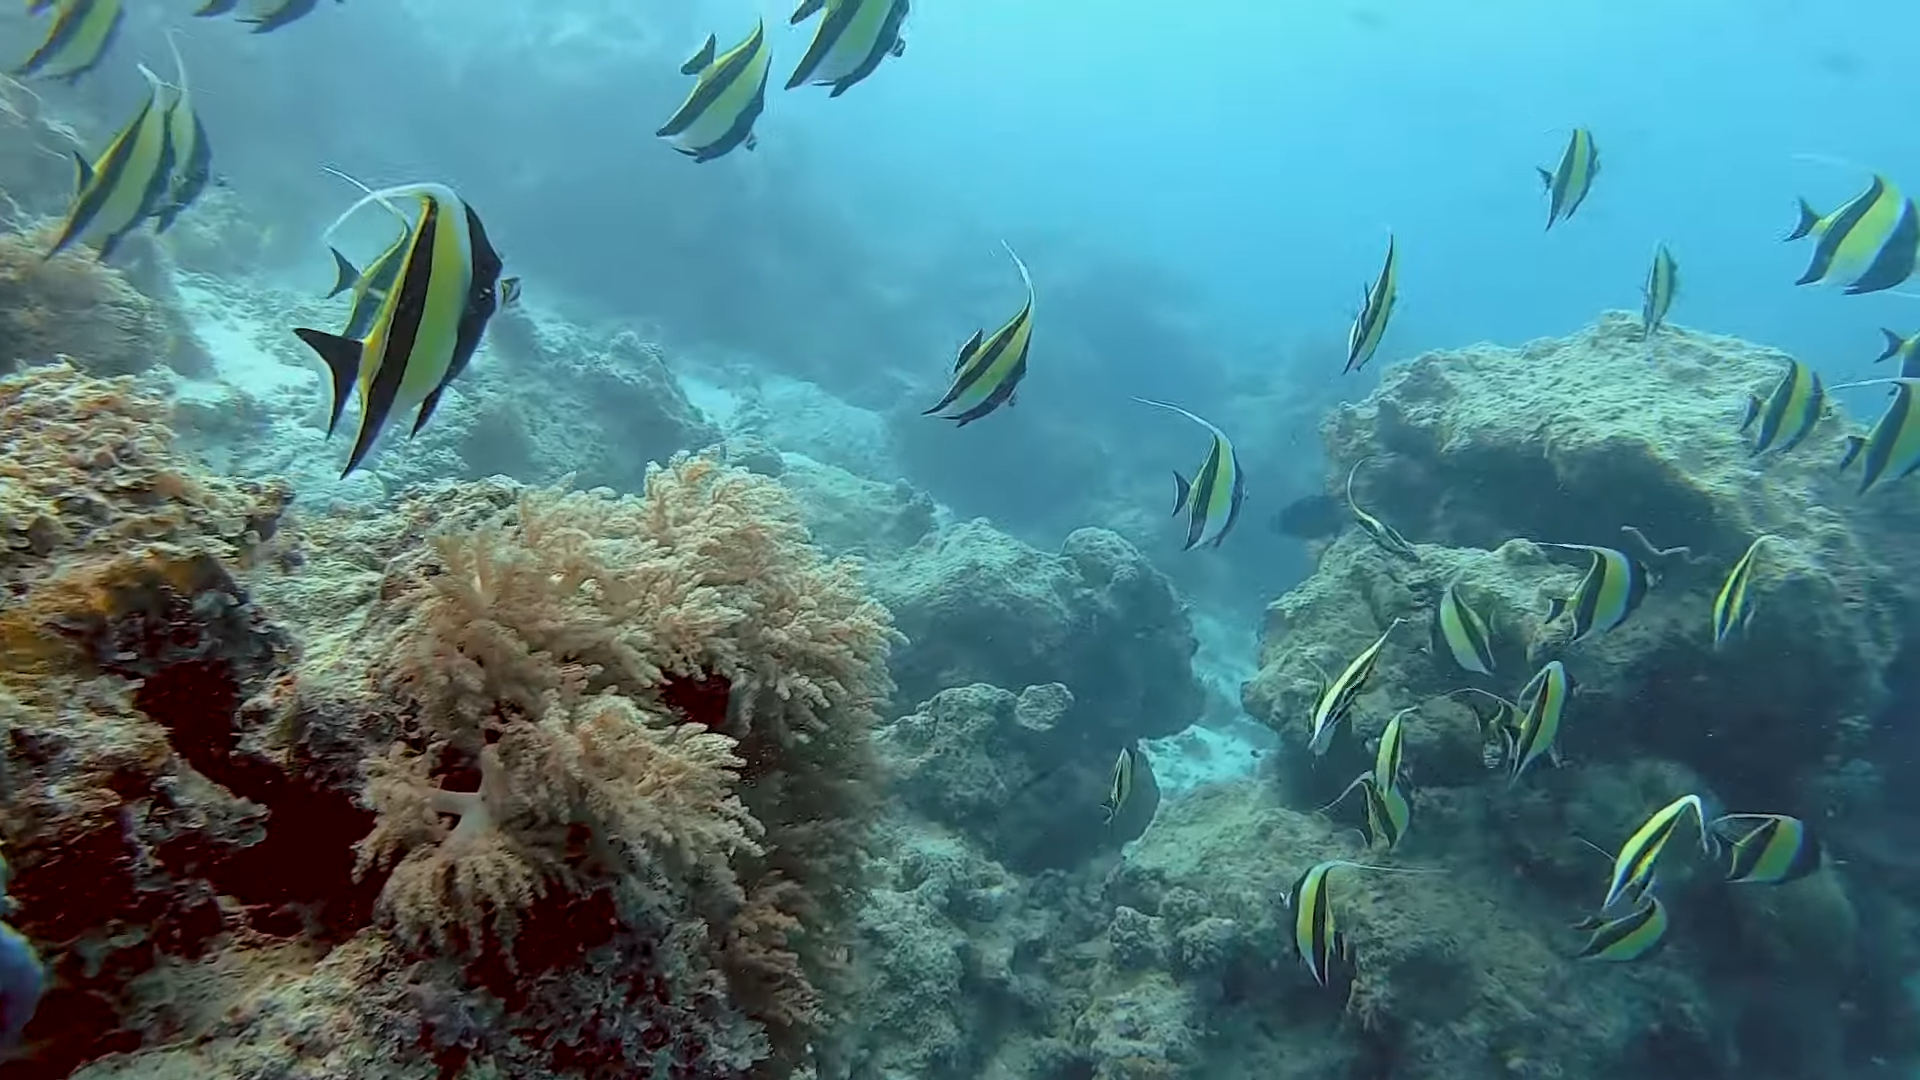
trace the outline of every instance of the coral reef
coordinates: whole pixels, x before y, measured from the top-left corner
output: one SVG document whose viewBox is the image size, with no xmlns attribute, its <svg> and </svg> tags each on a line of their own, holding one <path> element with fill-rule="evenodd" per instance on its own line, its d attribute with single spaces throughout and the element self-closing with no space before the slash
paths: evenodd
<svg viewBox="0 0 1920 1080">
<path fill-rule="evenodd" d="M 856 565 L 815 556 L 793 505 L 775 481 L 686 457 L 649 473 L 645 498 L 448 483 L 382 513 L 366 511 L 284 527 L 285 487 L 207 479 L 173 454 L 162 405 L 118 383 L 50 365 L 0 383 L 0 422 L 17 439 L 4 468 L 0 713 L 7 738 L 0 787 L 14 923 L 48 962 L 52 979 L 10 1070 L 35 1075 L 257 1074 L 258 1070 L 450 1075 L 468 1067 L 557 1076 L 780 1077 L 840 1050 L 876 778 L 870 728 L 886 696 L 887 613 L 861 596 Z"/>
<path fill-rule="evenodd" d="M 1422 1061 L 1419 1076 L 1505 1059 L 1529 1074 L 1609 1075 L 1655 1057 L 1686 1060 L 1695 1075 L 1809 1076 L 1920 1050 L 1906 1042 L 1905 950 L 1866 952 L 1860 940 L 1894 940 L 1884 867 L 1855 861 L 1761 898 L 1752 887 L 1721 889 L 1690 873 L 1667 885 L 1676 942 L 1660 962 L 1640 965 L 1575 1014 L 1562 1011 L 1580 990 L 1541 910 L 1569 919 L 1593 904 L 1605 863 L 1576 838 L 1617 845 L 1651 810 L 1690 790 L 1728 806 L 1802 815 L 1834 843 L 1883 828 L 1872 810 L 1846 815 L 1834 793 L 1873 805 L 1857 760 L 1879 755 L 1890 670 L 1906 652 L 1912 557 L 1891 540 L 1912 509 L 1855 500 L 1834 469 L 1845 419 L 1831 419 L 1793 455 L 1752 458 L 1737 428 L 1746 393 L 1778 377 L 1786 358 L 1739 341 L 1678 330 L 1663 335 L 1653 363 L 1623 314 L 1567 339 L 1431 355 L 1387 372 L 1369 400 L 1336 412 L 1326 427 L 1333 484 L 1357 464 L 1356 500 L 1414 542 L 1418 560 L 1395 556 L 1352 529 L 1324 548 L 1314 577 L 1269 607 L 1260 672 L 1243 690 L 1247 711 L 1272 725 L 1288 747 L 1274 772 L 1287 805 L 1306 810 L 1326 802 L 1372 759 L 1368 741 L 1408 706 L 1406 757 L 1419 784 L 1407 857 L 1448 871 L 1410 888 L 1423 898 L 1390 921 L 1396 946 L 1364 958 L 1351 1010 L 1387 1026 L 1381 1051 Z M 1559 736 L 1566 768 L 1534 770 L 1514 786 L 1487 768 L 1485 737 L 1466 702 L 1444 696 L 1467 685 L 1511 695 L 1546 659 L 1566 662 L 1576 688 Z M 1621 627 L 1574 644 L 1566 620 L 1546 620 L 1547 598 L 1569 594 L 1586 566 L 1543 542 L 1598 544 L 1626 549 L 1653 571 L 1647 598 Z M 1466 674 L 1427 647 L 1432 608 L 1452 583 L 1491 623 L 1497 668 L 1492 680 Z M 1388 642 L 1345 731 L 1322 759 L 1303 750 L 1322 670 L 1336 672 L 1385 631 Z M 1767 534 L 1749 631 L 1715 649 L 1708 616 L 1716 590 L 1754 536 Z M 1719 970 L 1771 964 L 1783 977 L 1733 996 L 1715 992 Z M 1779 1023 L 1821 995 L 1845 997 L 1849 1009 L 1784 1034 Z M 1470 969 L 1530 953 L 1536 959 L 1498 969 L 1500 997 L 1467 995 Z M 1553 1017 L 1556 1046 L 1520 1037 L 1520 1017 L 1501 1000 Z M 1352 889 L 1394 894 L 1404 883 L 1384 880 Z"/>
<path fill-rule="evenodd" d="M 166 358 L 172 350 L 172 328 L 158 305 L 127 283 L 120 271 L 101 265 L 89 250 L 68 251 L 45 261 L 42 255 L 52 246 L 53 233 L 44 231 L 0 235 L 0 374 L 22 364 L 38 364 L 64 358 L 99 376 L 135 373 Z"/>
</svg>

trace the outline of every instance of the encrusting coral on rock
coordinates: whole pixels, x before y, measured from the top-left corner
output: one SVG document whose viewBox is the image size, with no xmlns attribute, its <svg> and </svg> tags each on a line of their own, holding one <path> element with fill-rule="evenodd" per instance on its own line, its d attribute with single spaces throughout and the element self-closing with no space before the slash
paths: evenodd
<svg viewBox="0 0 1920 1080">
<path fill-rule="evenodd" d="M 883 609 L 863 598 L 856 564 L 819 558 L 777 482 L 694 457 L 652 471 L 644 498 L 477 483 L 419 492 L 390 512 L 283 526 L 284 487 L 211 480 L 172 455 L 159 403 L 56 365 L 0 382 L 0 420 L 17 444 L 2 468 L 0 719 L 7 735 L 0 793 L 13 916 L 52 974 L 12 1072 L 132 1077 L 185 1069 L 204 1075 L 449 1075 L 477 1067 L 528 1076 L 778 1077 L 838 1054 L 877 777 L 869 729 L 891 688 L 883 661 L 895 636 Z"/>
</svg>

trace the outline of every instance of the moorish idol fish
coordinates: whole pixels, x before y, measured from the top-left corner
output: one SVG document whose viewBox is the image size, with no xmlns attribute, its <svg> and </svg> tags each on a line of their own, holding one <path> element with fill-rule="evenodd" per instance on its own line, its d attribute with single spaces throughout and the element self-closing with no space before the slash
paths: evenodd
<svg viewBox="0 0 1920 1080">
<path fill-rule="evenodd" d="M 1352 955 L 1344 935 L 1336 926 L 1328 882 L 1331 871 L 1341 867 L 1397 873 L 1427 873 L 1432 871 L 1419 869 L 1377 866 L 1341 860 L 1327 860 L 1314 864 L 1304 871 L 1282 898 L 1290 910 L 1294 948 L 1317 983 L 1324 987 L 1340 974 L 1336 966 L 1351 964 Z"/>
<path fill-rule="evenodd" d="M 1488 624 L 1460 596 L 1457 583 L 1451 583 L 1443 590 L 1439 603 L 1434 607 L 1431 625 L 1431 645 L 1435 655 L 1450 660 L 1463 671 L 1484 676 L 1493 675 L 1495 663 Z"/>
<path fill-rule="evenodd" d="M 1753 613 L 1750 607 L 1750 591 L 1756 555 L 1764 542 L 1773 538 L 1765 533 L 1755 538 L 1735 565 L 1714 599 L 1712 611 L 1714 645 L 1719 648 L 1736 629 L 1744 629 L 1751 620 Z"/>
<path fill-rule="evenodd" d="M 683 74 L 696 75 L 698 80 L 683 103 L 655 134 L 698 162 L 713 160 L 740 146 L 752 151 L 758 142 L 751 131 L 764 106 L 764 92 L 772 55 L 762 21 L 745 40 L 715 59 L 716 39 L 710 35 L 701 50 L 681 68 Z"/>
<path fill-rule="evenodd" d="M 35 51 L 9 73 L 16 77 L 42 76 L 73 81 L 96 67 L 116 37 L 124 16 L 123 0 L 67 0 L 64 6 L 45 4 L 29 9 L 36 12 L 52 7 L 56 13 L 46 37 Z"/>
<path fill-rule="evenodd" d="M 1901 362 L 1900 376 L 1905 377 L 1914 377 L 1920 374 L 1920 332 L 1904 338 L 1890 329 L 1881 328 L 1886 341 L 1885 351 L 1874 359 L 1876 363 L 1892 358 L 1898 358 Z"/>
<path fill-rule="evenodd" d="M 1363 458 L 1352 467 L 1346 482 L 1346 496 L 1349 510 L 1354 520 L 1375 544 L 1390 554 L 1418 562 L 1420 558 L 1418 551 L 1394 528 L 1373 515 L 1359 508 L 1353 497 L 1353 482 L 1358 470 L 1370 458 Z"/>
<path fill-rule="evenodd" d="M 1549 217 L 1546 228 L 1550 230 L 1557 221 L 1569 219 L 1585 200 L 1599 171 L 1600 165 L 1596 147 L 1590 129 L 1576 127 L 1556 169 L 1551 172 L 1543 168 L 1537 169 L 1550 198 Z"/>
<path fill-rule="evenodd" d="M 1546 621 L 1551 623 L 1565 614 L 1570 615 L 1574 633 L 1570 643 L 1576 644 L 1593 635 L 1613 630 L 1622 624 L 1643 601 L 1651 583 L 1651 574 L 1643 564 L 1620 550 L 1590 545 L 1544 543 L 1539 546 L 1589 553 L 1593 558 L 1589 568 L 1570 598 L 1550 597 Z"/>
<path fill-rule="evenodd" d="M 1795 284 L 1835 281 L 1846 282 L 1845 293 L 1852 295 L 1881 291 L 1899 285 L 1913 274 L 1920 245 L 1920 213 L 1895 185 L 1876 173 L 1868 189 L 1828 215 L 1822 216 L 1802 198 L 1798 204 L 1800 219 L 1786 240 L 1817 237 L 1815 249 L 1807 269 Z"/>
<path fill-rule="evenodd" d="M 388 200 L 377 201 L 399 221 L 401 230 L 389 245 L 363 272 L 335 247 L 328 245 L 335 262 L 336 278 L 334 286 L 326 295 L 330 298 L 351 290 L 349 319 L 340 336 L 357 339 L 364 338 L 372 327 L 374 320 L 399 273 L 412 239 L 413 221 Z M 327 430 L 331 436 L 345 405 L 346 395 L 336 395 Z M 371 195 L 374 190 L 345 172 L 326 166 L 326 170 Z M 335 226 L 344 223 L 344 216 Z"/>
<path fill-rule="evenodd" d="M 1825 390 L 1821 377 L 1808 366 L 1794 359 L 1788 359 L 1789 367 L 1764 401 L 1750 394 L 1740 430 L 1745 431 L 1758 419 L 1760 423 L 1752 453 L 1758 455 L 1777 445 L 1782 453 L 1790 451 L 1808 436 L 1819 422 L 1825 410 Z"/>
<path fill-rule="evenodd" d="M 1717 843 L 1710 829 L 1703 802 L 1698 795 L 1688 794 L 1676 799 L 1650 816 L 1626 841 L 1615 856 L 1613 871 L 1607 894 L 1601 905 L 1601 911 L 1613 910 L 1629 889 L 1650 879 L 1667 842 L 1688 810 L 1693 812 L 1700 827 L 1702 850 L 1712 856 L 1717 850 Z"/>
<path fill-rule="evenodd" d="M 1628 914 L 1612 919 L 1598 919 L 1579 928 L 1592 930 L 1589 940 L 1577 955 L 1577 959 L 1607 962 L 1629 962 L 1653 955 L 1663 945 L 1669 925 L 1669 919 L 1665 906 L 1649 891 L 1644 894 L 1644 902 Z"/>
<path fill-rule="evenodd" d="M 1113 767 L 1107 795 L 1100 806 L 1105 813 L 1105 824 L 1111 825 L 1115 817 L 1126 804 L 1133 791 L 1138 751 L 1130 744 L 1122 749 Z"/>
<path fill-rule="evenodd" d="M 1403 619 L 1395 618 L 1376 640 L 1351 661 L 1338 678 L 1323 688 L 1310 721 L 1310 750 L 1317 756 L 1326 754 L 1339 723 L 1346 717 L 1374 671 L 1384 642 Z"/>
<path fill-rule="evenodd" d="M 1213 435 L 1209 451 L 1191 483 L 1176 469 L 1176 503 L 1172 514 L 1186 516 L 1188 529 L 1183 551 L 1204 545 L 1219 547 L 1237 520 L 1244 497 L 1244 475 L 1231 442 L 1221 430 L 1210 422 L 1178 406 L 1155 400 L 1135 397 L 1136 401 L 1175 412 L 1206 428 Z"/>
<path fill-rule="evenodd" d="M 1036 292 L 1025 263 L 1003 242 L 1017 267 L 1026 290 L 1026 299 L 1020 311 L 988 338 L 978 329 L 959 351 L 951 385 L 941 400 L 921 415 L 939 415 L 962 427 L 987 415 L 1004 404 L 1012 405 L 1020 382 L 1026 373 Z"/>
<path fill-rule="evenodd" d="M 168 132 L 173 145 L 173 170 L 170 188 L 156 223 L 156 232 L 165 233 L 181 213 L 195 202 L 211 179 L 212 150 L 203 125 L 191 100 L 187 71 L 173 34 L 168 33 L 168 42 L 176 63 L 178 82 L 174 88 L 175 96 L 167 112 Z"/>
<path fill-rule="evenodd" d="M 76 153 L 77 191 L 61 232 L 45 257 L 49 259 L 86 234 L 100 237 L 98 255 L 104 262 L 123 238 L 160 209 L 173 167 L 173 150 L 166 110 L 161 104 L 163 83 L 143 65 L 139 70 L 149 84 L 148 95 L 139 112 L 117 133 L 99 158 L 90 164 Z"/>
<path fill-rule="evenodd" d="M 420 408 L 411 432 L 417 434 L 430 417 L 448 384 L 464 371 L 498 305 L 501 263 L 476 212 L 449 188 L 436 182 L 391 187 L 365 196 L 342 215 L 341 221 L 368 203 L 410 198 L 418 206 L 395 282 L 382 302 L 364 341 L 301 327 L 293 331 L 323 359 L 332 374 L 335 413 L 350 390 L 357 387 L 361 408 L 359 430 L 342 478 L 361 465 L 393 413 Z"/>
<path fill-rule="evenodd" d="M 1572 689 L 1571 681 L 1562 661 L 1555 660 L 1546 664 L 1529 682 L 1520 694 L 1517 726 L 1504 732 L 1509 786 L 1513 786 L 1540 757 L 1550 757 L 1558 764 L 1557 736 Z"/>
<path fill-rule="evenodd" d="M 254 5 L 252 14 L 241 17 L 238 21 L 254 25 L 252 33 L 258 34 L 267 33 L 291 24 L 314 11 L 318 5 L 318 0 L 267 0 Z"/>
<path fill-rule="evenodd" d="M 1856 493 L 1863 494 L 1885 479 L 1900 479 L 1920 468 L 1920 411 L 1914 407 L 1914 393 L 1920 379 L 1905 377 L 1845 384 L 1835 388 L 1840 389 L 1885 383 L 1894 386 L 1892 401 L 1865 437 L 1849 436 L 1840 467 L 1843 471 L 1856 457 L 1862 462 L 1863 477 Z"/>
<path fill-rule="evenodd" d="M 1397 296 L 1397 264 L 1395 243 L 1390 235 L 1385 262 L 1378 277 L 1366 290 L 1361 308 L 1349 333 L 1349 352 L 1343 373 L 1357 370 L 1365 365 L 1378 349 L 1387 327 Z"/>
<path fill-rule="evenodd" d="M 903 56 L 905 45 L 900 30 L 910 8 L 910 0 L 803 0 L 790 21 L 795 25 L 823 9 L 825 13 L 807 50 L 785 85 L 788 90 L 807 83 L 832 86 L 831 97 L 837 97 L 872 74 L 885 56 Z"/>
<path fill-rule="evenodd" d="M 1671 309 L 1677 291 L 1677 265 L 1665 244 L 1657 247 L 1643 291 L 1643 314 L 1642 339 L 1650 338 L 1660 327 Z"/>
<path fill-rule="evenodd" d="M 1390 850 L 1396 846 L 1410 824 L 1411 806 L 1404 793 L 1398 785 L 1381 786 L 1371 773 L 1361 773 L 1331 802 L 1320 808 L 1320 812 L 1325 812 L 1342 801 L 1355 790 L 1361 791 L 1365 805 L 1367 843 L 1369 847 L 1383 846 Z"/>
<path fill-rule="evenodd" d="M 1801 819 L 1780 814 L 1729 814 L 1715 820 L 1710 826 L 1731 844 L 1731 863 L 1726 881 L 1730 883 L 1782 884 L 1807 877 L 1820 869 L 1823 859 L 1823 847 Z"/>
</svg>

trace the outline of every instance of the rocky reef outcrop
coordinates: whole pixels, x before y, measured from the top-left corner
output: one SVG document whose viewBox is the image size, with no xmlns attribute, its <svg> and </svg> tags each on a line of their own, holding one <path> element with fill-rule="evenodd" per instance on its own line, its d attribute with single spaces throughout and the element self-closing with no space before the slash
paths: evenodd
<svg viewBox="0 0 1920 1080">
<path fill-rule="evenodd" d="M 287 524 L 285 487 L 209 479 L 173 453 L 163 407 L 131 387 L 51 366 L 0 382 L 0 416 L 14 448 L 3 465 L 0 633 L 0 836 L 7 844 L 13 922 L 50 967 L 50 987 L 8 1068 L 28 1075 L 456 1074 L 477 1069 L 552 1076 L 776 1077 L 834 1062 L 852 983 L 849 964 L 877 788 L 871 729 L 890 690 L 883 659 L 895 635 L 849 564 L 825 561 L 808 546 L 796 509 L 778 484 L 705 458 L 678 458 L 649 472 L 644 497 L 450 482 L 397 506 Z"/>
</svg>

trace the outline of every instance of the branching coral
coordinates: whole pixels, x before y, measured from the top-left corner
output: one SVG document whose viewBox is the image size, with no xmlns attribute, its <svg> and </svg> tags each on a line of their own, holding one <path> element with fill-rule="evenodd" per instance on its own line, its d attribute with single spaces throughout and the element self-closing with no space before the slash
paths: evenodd
<svg viewBox="0 0 1920 1080">
<path fill-rule="evenodd" d="M 669 1039 L 689 1065 L 715 1037 L 710 1010 L 714 980 L 761 1031 L 756 1075 L 783 1076 L 828 1029 L 850 925 L 848 902 L 858 893 L 874 772 L 869 730 L 888 691 L 883 657 L 894 636 L 882 608 L 862 598 L 854 563 L 825 563 L 808 545 L 795 508 L 775 482 L 701 458 L 682 457 L 650 472 L 643 500 L 603 492 L 526 491 L 508 514 L 435 536 L 425 555 L 389 570 L 381 652 L 392 658 L 375 680 L 412 718 L 417 735 L 369 762 L 368 799 L 381 821 L 359 849 L 363 873 L 391 867 L 381 905 L 399 937 L 415 949 L 467 957 L 494 947 L 511 962 L 551 896 L 615 896 L 621 931 L 654 961 L 622 975 L 680 1013 L 673 1031 L 650 1029 L 640 1045 L 651 1054 Z M 634 1064 L 631 1046 L 612 1057 Z"/>
</svg>

